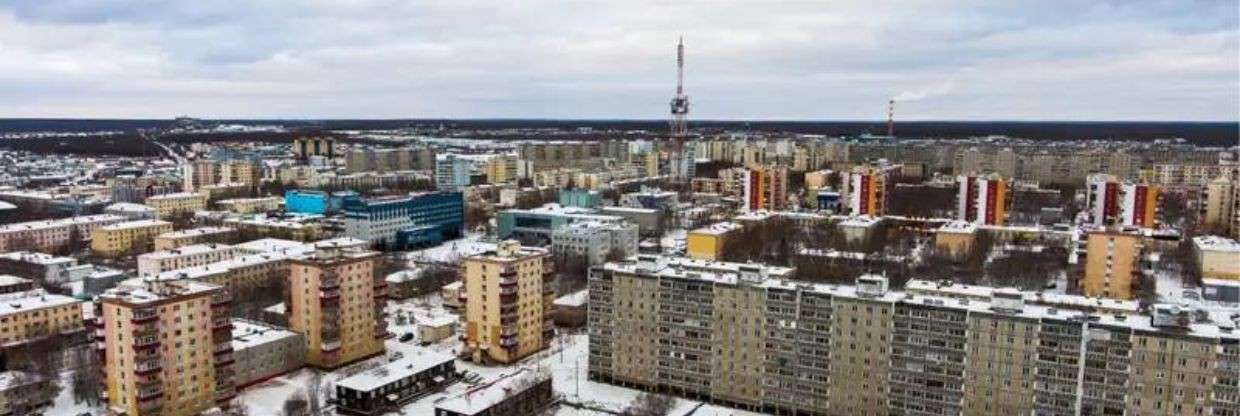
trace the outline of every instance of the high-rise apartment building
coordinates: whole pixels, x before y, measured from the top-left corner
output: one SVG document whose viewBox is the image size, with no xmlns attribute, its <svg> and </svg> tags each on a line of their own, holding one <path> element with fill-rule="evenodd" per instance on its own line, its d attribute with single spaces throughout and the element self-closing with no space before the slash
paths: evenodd
<svg viewBox="0 0 1240 416">
<path fill-rule="evenodd" d="M 393 171 L 423 170 L 428 171 L 434 169 L 435 161 L 435 151 L 428 147 L 403 147 L 401 148 L 355 148 L 350 150 L 345 157 L 346 171 L 353 173 L 369 171 L 385 172 Z"/>
<path fill-rule="evenodd" d="M 1084 274 L 1079 283 L 1082 293 L 1089 296 L 1129 300 L 1134 298 L 1134 285 L 1140 281 L 1143 272 L 1142 261 L 1142 244 L 1140 234 L 1101 229 L 1090 231 L 1087 235 Z"/>
<path fill-rule="evenodd" d="M 957 201 L 958 207 L 957 220 L 988 225 L 1004 225 L 1006 220 L 1008 200 L 1007 181 L 997 174 L 975 176 L 962 175 L 957 177 L 958 191 Z"/>
<path fill-rule="evenodd" d="M 228 314 L 230 298 L 221 286 L 185 280 L 181 281 L 147 281 L 110 289 L 99 297 L 95 332 L 103 364 L 106 399 L 110 408 L 120 410 L 127 415 L 193 415 L 228 402 L 234 395 L 231 321 Z"/>
<path fill-rule="evenodd" d="M 435 181 L 437 189 L 445 191 L 453 191 L 458 190 L 470 184 L 470 176 L 472 165 L 469 159 L 463 158 L 453 154 L 436 155 L 435 170 Z"/>
<path fill-rule="evenodd" d="M 748 169 L 741 174 L 740 184 L 743 201 L 743 209 L 747 211 L 766 210 L 776 211 L 786 209 L 788 201 L 788 168 L 771 165 Z"/>
<path fill-rule="evenodd" d="M 186 192 L 192 192 L 200 189 L 201 187 L 217 183 L 218 172 L 215 163 L 207 159 L 199 159 L 186 163 L 182 168 L 183 183 L 182 190 Z"/>
<path fill-rule="evenodd" d="M 1240 200 L 1237 200 L 1237 195 L 1240 195 L 1240 188 L 1237 184 L 1238 179 L 1229 175 L 1225 175 L 1217 178 L 1209 183 L 1206 187 L 1206 197 L 1204 203 L 1204 214 L 1202 220 L 1202 225 L 1205 231 L 1228 235 L 1233 235 L 1240 231 L 1233 228 L 1239 221 L 1240 214 L 1237 210 L 1240 205 Z"/>
<path fill-rule="evenodd" d="M 895 180 L 901 165 L 867 165 L 854 167 L 852 170 L 841 175 L 840 192 L 844 207 L 848 214 L 858 216 L 881 216 L 887 213 L 889 197 L 895 186 Z"/>
<path fill-rule="evenodd" d="M 1121 182 L 1114 175 L 1097 174 L 1088 176 L 1087 185 L 1087 202 L 1086 206 L 1090 224 L 1098 226 L 1133 226 L 1145 228 L 1155 228 L 1157 224 L 1158 203 L 1160 188 L 1156 186 L 1140 183 Z"/>
<path fill-rule="evenodd" d="M 375 275 L 375 264 L 378 253 L 355 248 L 320 247 L 313 255 L 290 261 L 289 298 L 286 302 L 289 327 L 292 331 L 303 334 L 307 348 L 305 356 L 307 363 L 318 368 L 336 368 L 366 358 L 380 354 L 384 351 L 384 340 L 389 336 L 385 319 L 386 293 L 387 284 L 383 277 Z"/>
<path fill-rule="evenodd" d="M 796 415 L 1118 414 L 1234 414 L 1237 409 L 1234 363 L 1240 358 L 1240 336 L 1230 330 L 1232 323 L 1195 322 L 1189 310 L 1157 304 L 1149 315 L 1115 312 L 1102 314 L 1024 303 L 1037 295 L 1012 289 L 992 289 L 982 298 L 969 299 L 889 291 L 884 277 L 862 275 L 852 287 L 788 281 L 793 270 L 779 267 L 652 256 L 640 256 L 594 269 L 589 281 L 589 379 L 772 414 Z"/>
<path fill-rule="evenodd" d="M 293 150 L 299 159 L 307 159 L 311 156 L 322 156 L 330 159 L 335 157 L 334 144 L 335 146 L 335 137 L 323 136 L 321 137 L 299 137 L 293 141 Z"/>
<path fill-rule="evenodd" d="M 466 258 L 462 263 L 461 278 L 463 285 L 460 300 L 464 309 L 461 319 L 464 323 L 463 352 L 478 362 L 512 363 L 548 347 L 554 334 L 551 310 L 555 294 L 555 273 L 547 252 L 541 249 L 522 248 L 516 240 L 507 240 L 500 243 L 495 250 Z"/>
</svg>

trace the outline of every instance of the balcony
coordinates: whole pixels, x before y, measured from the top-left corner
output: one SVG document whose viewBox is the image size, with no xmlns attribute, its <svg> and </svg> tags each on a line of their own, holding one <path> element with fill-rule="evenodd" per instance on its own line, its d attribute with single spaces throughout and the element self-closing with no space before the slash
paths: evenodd
<svg viewBox="0 0 1240 416">
<path fill-rule="evenodd" d="M 373 287 L 376 289 L 384 289 L 388 287 L 388 283 L 384 280 L 380 279 L 381 280 L 376 280 Z"/>
<path fill-rule="evenodd" d="M 231 342 L 226 342 L 220 343 L 215 345 L 213 351 L 216 355 L 225 353 L 229 353 L 233 352 Z"/>
<path fill-rule="evenodd" d="M 135 309 L 133 312 L 133 316 L 130 321 L 135 324 L 140 324 L 157 321 L 158 317 L 158 312 L 153 308 L 148 308 L 144 309 Z"/>
<path fill-rule="evenodd" d="M 146 336 L 140 336 L 134 338 L 134 342 L 133 349 L 142 349 L 155 347 L 160 344 L 160 339 L 155 335 L 148 335 Z"/>
<path fill-rule="evenodd" d="M 325 274 L 320 280 L 319 285 L 321 289 L 335 289 L 339 288 L 339 278 L 334 274 Z"/>
<path fill-rule="evenodd" d="M 137 384 L 137 397 L 139 401 L 143 401 L 152 400 L 163 396 L 163 387 L 161 381 L 153 381 L 149 382 L 145 382 Z"/>
<path fill-rule="evenodd" d="M 507 349 L 514 348 L 518 346 L 518 342 L 515 337 L 510 337 L 508 338 L 501 338 L 499 342 L 500 346 Z"/>
<path fill-rule="evenodd" d="M 517 294 L 518 290 L 516 287 L 501 287 L 499 292 L 501 296 L 514 296 Z"/>
<path fill-rule="evenodd" d="M 139 402 L 137 407 L 141 413 L 146 414 L 158 414 L 162 409 L 162 403 L 159 401 L 147 401 L 145 402 Z"/>
<path fill-rule="evenodd" d="M 329 300 L 338 301 L 341 292 L 337 289 L 320 289 L 319 296 L 320 300 L 327 301 Z"/>
<path fill-rule="evenodd" d="M 339 350 L 341 346 L 341 342 L 338 340 L 331 341 L 325 341 L 321 343 L 321 351 L 325 353 L 335 352 Z"/>
<path fill-rule="evenodd" d="M 137 362 L 135 366 L 135 374 L 152 374 L 162 370 L 162 366 L 158 358 L 154 358 Z"/>
<path fill-rule="evenodd" d="M 224 291 L 220 293 L 212 296 L 211 303 L 211 307 L 221 307 L 226 306 L 230 304 L 232 300 L 230 295 Z"/>
<path fill-rule="evenodd" d="M 499 332 L 500 337 L 508 337 L 515 336 L 519 332 L 518 327 L 515 323 L 510 325 L 503 325 Z"/>
<path fill-rule="evenodd" d="M 234 359 L 232 353 L 224 353 L 222 354 L 217 354 L 215 357 L 215 361 L 214 366 L 219 367 L 234 364 Z"/>
<path fill-rule="evenodd" d="M 217 318 L 212 320 L 212 326 L 213 330 L 231 330 L 232 326 L 231 319 L 226 317 L 222 318 Z"/>
</svg>

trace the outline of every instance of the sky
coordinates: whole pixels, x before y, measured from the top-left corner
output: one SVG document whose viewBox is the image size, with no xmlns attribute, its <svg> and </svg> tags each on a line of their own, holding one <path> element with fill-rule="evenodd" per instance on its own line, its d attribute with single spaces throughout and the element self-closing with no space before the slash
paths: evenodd
<svg viewBox="0 0 1240 416">
<path fill-rule="evenodd" d="M 208 118 L 467 118 L 664 119 L 675 87 L 675 44 L 681 35 L 687 47 L 685 89 L 691 100 L 691 119 L 880 120 L 886 117 L 888 99 L 897 98 L 896 117 L 903 120 L 1058 120 L 1235 121 L 1240 119 L 1240 10 L 1237 0 L 1115 1 L 1020 0 L 900 1 L 536 1 L 503 2 L 378 0 L 298 1 L 226 0 L 0 0 L 0 117 L 169 118 L 180 115 Z"/>
</svg>

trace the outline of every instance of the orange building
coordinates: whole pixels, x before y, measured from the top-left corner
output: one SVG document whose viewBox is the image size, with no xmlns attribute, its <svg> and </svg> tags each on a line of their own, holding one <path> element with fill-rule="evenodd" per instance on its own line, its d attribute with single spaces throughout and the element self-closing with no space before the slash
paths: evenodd
<svg viewBox="0 0 1240 416">
<path fill-rule="evenodd" d="M 307 344 L 306 363 L 324 369 L 337 368 L 355 361 L 380 354 L 384 351 L 384 340 L 389 336 L 385 316 L 387 282 L 380 276 L 376 278 L 374 270 L 378 252 L 362 250 L 356 247 L 320 247 L 311 257 L 290 260 L 289 294 L 287 314 L 290 330 L 304 335 Z"/>
<path fill-rule="evenodd" d="M 99 297 L 95 330 L 105 377 L 105 395 L 110 408 L 131 416 L 154 415 L 196 415 L 203 411 L 227 403 L 234 395 L 231 321 L 228 314 L 230 298 L 221 286 L 184 280 L 180 281 L 148 281 L 122 285 L 108 291 Z"/>
<path fill-rule="evenodd" d="M 888 199 L 895 186 L 895 178 L 900 170 L 901 165 L 873 165 L 854 167 L 852 171 L 842 174 L 840 187 L 842 204 L 847 210 L 848 214 L 856 216 L 882 216 L 887 213 L 888 205 Z"/>
<path fill-rule="evenodd" d="M 1008 194 L 1007 189 L 1007 181 L 997 174 L 979 176 L 959 176 L 957 180 L 958 186 L 958 195 L 957 199 L 958 207 L 958 220 L 987 225 L 1004 225 L 1007 215 Z"/>
<path fill-rule="evenodd" d="M 1133 287 L 1142 277 L 1141 256 L 1142 250 L 1141 235 L 1110 230 L 1096 230 L 1088 233 L 1086 249 L 1086 258 L 1083 276 L 1079 283 L 1082 293 L 1089 296 L 1129 300 L 1134 299 Z"/>
</svg>

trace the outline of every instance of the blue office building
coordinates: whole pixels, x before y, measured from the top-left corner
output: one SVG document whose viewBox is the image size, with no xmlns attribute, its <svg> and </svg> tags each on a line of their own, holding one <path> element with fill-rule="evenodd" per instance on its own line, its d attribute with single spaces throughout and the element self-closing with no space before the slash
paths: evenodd
<svg viewBox="0 0 1240 416">
<path fill-rule="evenodd" d="M 601 205 L 601 194 L 597 191 L 582 189 L 561 189 L 558 196 L 560 205 L 567 207 L 596 208 Z"/>
<path fill-rule="evenodd" d="M 379 246 L 395 249 L 434 245 L 446 240 L 459 238 L 463 235 L 464 219 L 464 202 L 462 192 L 433 192 L 410 196 L 379 198 L 366 200 L 358 199 L 346 200 L 344 204 L 345 220 L 345 232 L 347 236 L 369 241 Z"/>
<path fill-rule="evenodd" d="M 330 193 L 314 190 L 291 190 L 285 192 L 285 208 L 287 212 L 297 213 L 327 215 L 336 213 L 342 210 L 345 200 L 353 200 L 360 201 L 360 198 L 356 192 L 345 191 Z"/>
</svg>

